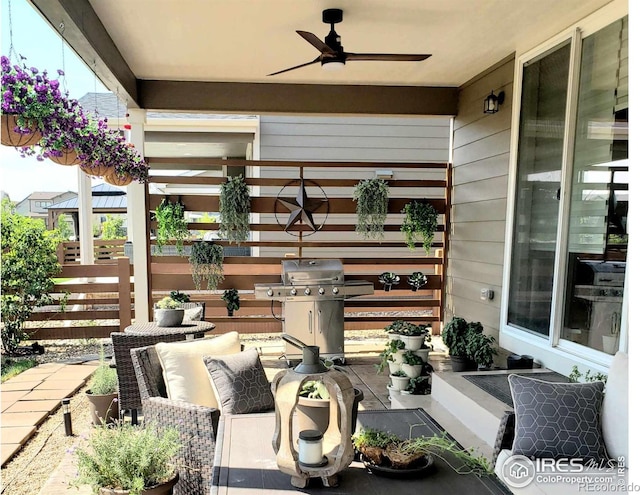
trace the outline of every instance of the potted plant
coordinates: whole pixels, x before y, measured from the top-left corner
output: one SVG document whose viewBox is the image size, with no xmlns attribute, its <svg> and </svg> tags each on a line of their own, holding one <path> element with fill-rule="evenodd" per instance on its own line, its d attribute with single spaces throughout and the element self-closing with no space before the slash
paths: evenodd
<svg viewBox="0 0 640 495">
<path fill-rule="evenodd" d="M 493 358 L 497 353 L 496 349 L 493 346 L 495 339 L 493 336 L 488 336 L 481 333 L 473 332 L 469 334 L 469 338 L 467 344 L 467 355 L 477 364 L 479 369 L 489 369 L 493 363 Z"/>
<path fill-rule="evenodd" d="M 427 283 L 427 276 L 420 272 L 414 272 L 408 276 L 408 284 L 412 287 L 412 291 L 416 291 Z"/>
<path fill-rule="evenodd" d="M 298 426 L 300 431 L 308 429 L 317 430 L 323 433 L 327 430 L 329 422 L 330 402 L 330 394 L 325 384 L 320 380 L 310 380 L 304 382 L 300 391 L 296 407 L 297 413 Z M 354 388 L 354 402 L 352 412 L 352 426 L 351 431 L 354 432 L 356 423 L 358 406 L 359 402 L 363 399 L 363 393 L 359 388 Z"/>
<path fill-rule="evenodd" d="M 365 238 L 380 239 L 384 238 L 384 224 L 387 216 L 388 206 L 388 194 L 389 186 L 384 180 L 377 178 L 361 180 L 354 189 L 353 198 L 357 203 L 356 209 L 357 217 L 356 232 L 360 234 Z"/>
<path fill-rule="evenodd" d="M 178 478 L 174 459 L 182 447 L 177 429 L 171 428 L 161 428 L 153 424 L 147 424 L 143 427 L 120 422 L 115 427 L 100 426 L 88 438 L 86 446 L 82 446 L 76 450 L 78 476 L 71 484 L 76 486 L 87 484 L 91 486 L 94 492 L 103 495 L 170 495 Z"/>
<path fill-rule="evenodd" d="M 405 344 L 405 349 L 413 351 L 419 350 L 423 345 L 426 340 L 431 341 L 431 336 L 428 332 L 427 325 L 418 325 L 408 322 L 400 320 L 399 322 L 398 331 L 400 338 Z"/>
<path fill-rule="evenodd" d="M 482 333 L 483 329 L 482 324 L 478 322 L 468 322 L 463 318 L 454 316 L 445 326 L 442 333 L 443 342 L 449 349 L 453 371 L 472 371 L 477 369 L 477 364 L 474 360 L 474 356 L 469 354 L 469 341 L 473 338 L 473 334 Z"/>
<path fill-rule="evenodd" d="M 232 177 L 228 177 L 226 183 L 222 184 L 220 192 L 220 225 L 219 227 L 220 237 L 226 239 L 230 242 L 236 242 L 237 244 L 248 239 L 250 231 L 250 226 L 249 222 L 251 205 L 250 201 L 249 188 L 242 175 Z"/>
<path fill-rule="evenodd" d="M 190 302 L 190 297 L 188 294 L 182 293 L 178 290 L 174 290 L 170 292 L 170 298 L 179 303 L 186 303 Z"/>
<path fill-rule="evenodd" d="M 394 390 L 400 391 L 405 389 L 408 385 L 410 377 L 406 373 L 405 371 L 401 370 L 394 373 L 390 374 L 391 385 Z"/>
<path fill-rule="evenodd" d="M 398 363 L 403 363 L 402 354 L 404 354 L 405 344 L 401 340 L 391 339 L 386 342 L 385 347 L 380 355 L 380 362 L 376 366 L 377 372 L 382 374 L 382 372 L 389 362 Z M 397 370 L 396 366 L 393 368 Z"/>
<path fill-rule="evenodd" d="M 157 303 L 154 308 L 154 319 L 159 327 L 175 327 L 181 325 L 184 317 L 184 309 L 180 307 L 181 303 L 177 302 L 169 296 L 166 296 Z"/>
<path fill-rule="evenodd" d="M 400 280 L 400 276 L 392 272 L 384 272 L 379 276 L 379 280 L 383 285 L 384 291 L 390 291 L 393 285 L 397 285 Z"/>
<path fill-rule="evenodd" d="M 188 238 L 190 233 L 187 227 L 187 222 L 184 216 L 184 207 L 179 201 L 173 204 L 169 198 L 164 198 L 155 210 L 155 219 L 157 223 L 156 236 L 156 244 L 159 252 L 162 253 L 162 248 L 171 239 L 175 239 L 176 243 L 176 250 L 179 255 L 183 254 L 184 246 L 184 240 Z"/>
<path fill-rule="evenodd" d="M 454 440 L 445 433 L 429 437 L 421 436 L 404 440 L 393 434 L 374 428 L 364 427 L 351 437 L 355 447 L 364 457 L 365 464 L 371 464 L 400 470 L 413 468 L 418 465 L 428 466 L 426 456 L 432 456 L 439 457 L 459 474 L 473 474 L 481 476 L 493 473 L 488 459 L 482 455 L 476 455 L 473 449 L 464 449 Z M 451 455 L 457 460 L 454 467 L 448 459 Z M 388 477 L 389 472 L 380 472 Z"/>
<path fill-rule="evenodd" d="M 105 361 L 103 348 L 101 350 L 99 364 L 92 376 L 89 382 L 86 396 L 91 405 L 91 417 L 93 425 L 111 424 L 117 421 L 119 416 L 118 395 L 118 381 L 116 369 L 110 367 L 108 362 Z"/>
<path fill-rule="evenodd" d="M 221 297 L 222 300 L 225 301 L 227 310 L 228 316 L 233 316 L 234 311 L 240 309 L 240 299 L 239 294 L 237 289 L 232 288 L 230 289 L 226 289 Z"/>
<path fill-rule="evenodd" d="M 403 222 L 401 226 L 401 230 L 405 235 L 406 243 L 410 250 L 414 250 L 416 240 L 422 238 L 424 251 L 428 256 L 438 223 L 438 214 L 434 208 L 429 204 L 414 200 L 404 206 L 401 212 L 405 214 Z"/>
<path fill-rule="evenodd" d="M 422 372 L 423 362 L 421 358 L 409 350 L 403 354 L 403 361 L 401 366 L 401 370 L 410 378 L 414 378 L 420 376 Z"/>
<path fill-rule="evenodd" d="M 429 394 L 431 390 L 430 383 L 430 376 L 419 376 L 410 379 L 407 388 L 400 393 L 403 395 L 425 395 Z"/>
<path fill-rule="evenodd" d="M 192 279 L 197 290 L 201 289 L 203 279 L 207 282 L 206 286 L 207 290 L 215 290 L 220 282 L 224 279 L 223 268 L 224 253 L 222 247 L 210 241 L 197 241 L 193 243 L 189 260 L 192 270 Z"/>
</svg>

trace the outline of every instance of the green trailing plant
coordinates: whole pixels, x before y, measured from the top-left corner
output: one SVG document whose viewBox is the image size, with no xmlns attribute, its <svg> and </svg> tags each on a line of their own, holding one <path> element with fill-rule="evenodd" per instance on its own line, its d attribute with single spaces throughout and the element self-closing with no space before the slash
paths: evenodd
<svg viewBox="0 0 640 495">
<path fill-rule="evenodd" d="M 222 184 L 220 192 L 220 228 L 219 226 L 220 237 L 226 239 L 230 242 L 236 242 L 237 244 L 248 239 L 250 231 L 250 204 L 249 187 L 245 182 L 243 177 L 241 175 L 233 177 L 228 177 L 226 183 Z"/>
<path fill-rule="evenodd" d="M 221 299 L 225 302 L 228 311 L 232 312 L 240 308 L 240 299 L 239 295 L 238 290 L 234 288 L 230 288 L 225 290 L 221 297 Z"/>
<path fill-rule="evenodd" d="M 184 251 L 184 240 L 188 239 L 190 235 L 187 222 L 184 215 L 184 207 L 180 201 L 172 203 L 170 199 L 164 198 L 155 210 L 155 219 L 157 223 L 156 236 L 156 244 L 159 252 L 162 253 L 163 246 L 167 244 L 169 240 L 175 239 L 176 245 L 176 251 L 180 256 Z"/>
<path fill-rule="evenodd" d="M 322 381 L 318 380 L 310 380 L 303 383 L 302 387 L 299 393 L 299 397 L 304 397 L 312 399 L 329 399 L 330 395 L 328 390 L 326 386 Z"/>
<path fill-rule="evenodd" d="M 392 323 L 384 328 L 387 333 L 408 336 L 416 336 L 425 335 L 425 341 L 430 342 L 431 340 L 430 327 L 423 324 L 418 325 L 402 320 L 396 320 Z"/>
<path fill-rule="evenodd" d="M 181 446 L 178 429 L 172 428 L 161 428 L 154 424 L 147 423 L 143 427 L 121 422 L 113 426 L 106 425 L 97 426 L 82 446 L 76 450 L 78 477 L 70 484 L 77 486 L 88 483 L 97 494 L 100 487 L 129 491 L 130 495 L 140 495 L 145 489 L 170 480 L 175 476 L 176 469 L 175 460 Z"/>
<path fill-rule="evenodd" d="M 21 342 L 29 337 L 24 327 L 35 308 L 59 303 L 64 307 L 66 296 L 57 302 L 50 294 L 54 288 L 53 278 L 60 272 L 60 266 L 57 259 L 56 250 L 60 240 L 57 235 L 57 231 L 48 231 L 42 221 L 17 214 L 14 206 L 7 198 L 1 202 L 1 274 L 0 278 L 1 288 L 0 294 L 2 322 L 1 335 L 3 349 L 9 354 L 16 353 Z"/>
<path fill-rule="evenodd" d="M 580 371 L 577 365 L 574 365 L 571 372 L 568 377 L 571 382 L 579 382 L 581 378 L 584 378 L 584 382 L 589 382 L 600 381 L 607 382 L 608 375 L 598 372 L 591 374 L 591 370 L 587 370 L 584 374 Z"/>
<path fill-rule="evenodd" d="M 352 436 L 353 445 L 372 462 L 379 465 L 390 464 L 394 467 L 398 467 L 396 463 L 396 458 L 410 463 L 426 455 L 436 456 L 446 463 L 459 474 L 475 474 L 479 476 L 487 475 L 493 472 L 489 460 L 482 455 L 476 455 L 474 448 L 464 449 L 444 433 L 430 437 L 421 436 L 404 440 L 393 434 L 373 428 L 363 427 Z M 411 429 L 416 426 L 423 425 L 412 425 Z"/>
<path fill-rule="evenodd" d="M 397 353 L 399 350 L 403 350 L 405 348 L 405 344 L 402 340 L 393 339 L 387 341 L 384 348 L 382 353 L 379 354 L 380 358 L 380 362 L 377 364 L 375 366 L 378 373 L 382 373 L 387 365 L 387 361 L 393 361 L 393 354 Z"/>
<path fill-rule="evenodd" d="M 429 377 L 425 376 L 417 376 L 419 377 L 411 378 L 407 387 L 405 390 L 409 393 L 413 395 L 426 395 L 430 393 Z"/>
<path fill-rule="evenodd" d="M 177 301 L 170 296 L 166 296 L 158 301 L 156 305 L 157 310 L 158 309 L 177 309 L 181 307 L 181 303 Z"/>
<path fill-rule="evenodd" d="M 210 241 L 198 241 L 193 243 L 191 253 L 189 260 L 192 270 L 192 276 L 194 284 L 197 290 L 201 289 L 203 279 L 207 282 L 206 286 L 207 290 L 215 290 L 220 282 L 224 279 L 223 268 L 224 253 L 222 247 Z"/>
<path fill-rule="evenodd" d="M 353 200 L 357 202 L 356 210 L 357 216 L 356 232 L 361 235 L 366 239 L 380 239 L 384 238 L 384 224 L 387 216 L 388 208 L 388 194 L 389 186 L 384 180 L 377 178 L 362 180 L 354 187 Z"/>
<path fill-rule="evenodd" d="M 182 293 L 178 290 L 174 290 L 170 292 L 170 298 L 179 303 L 186 303 L 190 302 L 190 297 L 188 294 Z"/>
<path fill-rule="evenodd" d="M 403 207 L 402 212 L 405 216 L 400 230 L 404 233 L 406 242 L 410 250 L 414 250 L 416 241 L 421 238 L 423 243 L 423 248 L 428 256 L 438 224 L 438 214 L 434 208 L 430 204 L 414 200 Z"/>
<path fill-rule="evenodd" d="M 413 352 L 409 350 L 410 351 L 406 351 L 403 355 L 403 363 L 412 366 L 418 365 L 422 365 L 423 363 L 421 358 Z"/>
<path fill-rule="evenodd" d="M 391 372 L 391 376 L 398 377 L 407 377 L 407 375 L 404 371 L 400 370 L 399 370 L 392 373 Z"/>
</svg>

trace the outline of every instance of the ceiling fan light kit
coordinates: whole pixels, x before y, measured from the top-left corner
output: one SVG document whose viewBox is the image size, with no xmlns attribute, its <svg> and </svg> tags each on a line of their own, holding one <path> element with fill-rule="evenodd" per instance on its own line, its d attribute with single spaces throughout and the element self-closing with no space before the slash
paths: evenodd
<svg viewBox="0 0 640 495">
<path fill-rule="evenodd" d="M 347 61 L 421 61 L 430 57 L 430 54 L 391 54 L 369 53 L 357 53 L 345 52 L 341 42 L 341 37 L 335 30 L 334 25 L 343 21 L 343 13 L 342 9 L 325 9 L 322 14 L 323 22 L 331 26 L 330 30 L 324 42 L 314 34 L 309 32 L 298 30 L 297 33 L 320 52 L 320 55 L 312 61 L 295 66 L 269 74 L 271 76 L 287 72 L 307 66 L 315 64 L 319 62 L 324 70 L 340 70 L 345 66 Z"/>
</svg>

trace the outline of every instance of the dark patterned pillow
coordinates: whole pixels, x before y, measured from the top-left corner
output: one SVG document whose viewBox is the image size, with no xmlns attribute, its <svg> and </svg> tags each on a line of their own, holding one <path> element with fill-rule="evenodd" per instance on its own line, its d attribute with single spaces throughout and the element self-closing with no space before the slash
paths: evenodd
<svg viewBox="0 0 640 495">
<path fill-rule="evenodd" d="M 251 349 L 239 353 L 221 356 L 205 356 L 203 359 L 211 378 L 213 387 L 217 393 L 219 406 L 222 414 L 240 414 L 260 412 L 274 409 L 274 399 L 270 389 L 270 385 L 267 378 L 258 353 L 257 349 Z"/>
<path fill-rule="evenodd" d="M 603 398 L 604 382 L 578 383 L 563 383 L 549 382 L 514 374 L 508 376 L 516 415 L 513 454 L 542 458 L 579 458 L 598 461 L 608 458 L 602 433 L 600 412 Z"/>
</svg>

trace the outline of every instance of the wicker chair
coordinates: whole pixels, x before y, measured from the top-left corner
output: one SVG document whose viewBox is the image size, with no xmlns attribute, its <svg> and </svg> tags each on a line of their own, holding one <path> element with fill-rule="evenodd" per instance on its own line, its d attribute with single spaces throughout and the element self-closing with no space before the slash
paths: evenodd
<svg viewBox="0 0 640 495">
<path fill-rule="evenodd" d="M 172 342 L 185 340 L 187 336 L 178 334 L 144 335 L 132 335 L 124 333 L 119 333 L 113 332 L 111 336 L 118 380 L 119 384 L 118 388 L 119 396 L 119 407 L 121 415 L 125 411 L 131 411 L 131 420 L 133 424 L 137 424 L 137 415 L 138 409 L 142 408 L 142 403 L 130 352 L 130 349 L 154 345 L 159 342 Z"/>
<path fill-rule="evenodd" d="M 131 356 L 139 388 L 145 422 L 154 422 L 163 426 L 175 427 L 179 432 L 184 446 L 179 458 L 179 480 L 174 489 L 174 495 L 209 495 L 212 476 L 216 435 L 220 411 L 216 409 L 168 399 L 160 363 L 154 345 L 131 350 Z"/>
</svg>

